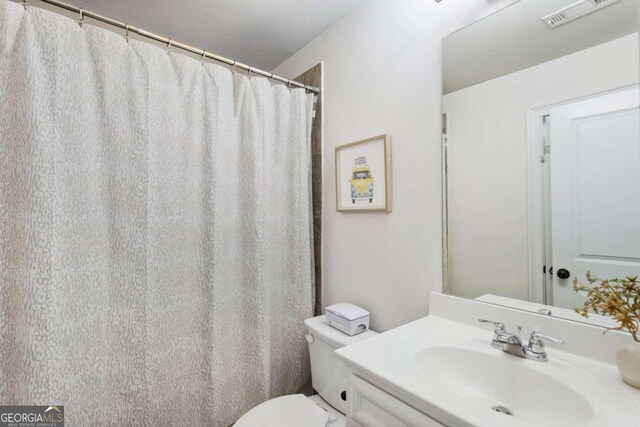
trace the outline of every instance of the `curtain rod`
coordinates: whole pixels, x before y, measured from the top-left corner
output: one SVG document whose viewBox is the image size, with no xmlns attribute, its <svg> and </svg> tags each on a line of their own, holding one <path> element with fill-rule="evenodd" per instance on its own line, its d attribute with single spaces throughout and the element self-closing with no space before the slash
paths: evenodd
<svg viewBox="0 0 640 427">
<path fill-rule="evenodd" d="M 207 52 L 207 51 L 179 42 L 173 40 L 127 24 L 72 5 L 55 0 L 38 0 L 38 1 L 79 15 L 79 21 L 82 22 L 84 18 L 90 18 L 99 22 L 116 27 L 129 33 L 134 33 L 144 37 L 167 45 L 168 48 L 174 47 L 200 56 L 202 59 L 207 58 L 234 68 L 238 68 L 248 72 L 249 75 L 254 74 L 283 83 L 290 87 L 302 88 L 315 94 L 320 94 L 320 89 L 316 87 L 302 84 L 293 80 L 248 65 L 231 59 Z M 28 4 L 28 0 L 12 0 L 21 4 L 26 8 Z"/>
</svg>

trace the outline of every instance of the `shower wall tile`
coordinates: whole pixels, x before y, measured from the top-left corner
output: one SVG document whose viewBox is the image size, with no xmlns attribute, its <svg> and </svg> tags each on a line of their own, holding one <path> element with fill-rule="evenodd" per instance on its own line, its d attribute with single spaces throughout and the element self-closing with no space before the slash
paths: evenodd
<svg viewBox="0 0 640 427">
<path fill-rule="evenodd" d="M 319 182 L 321 181 L 322 173 L 322 155 L 321 153 L 317 153 L 312 155 L 312 177 L 314 178 L 314 182 Z"/>
<path fill-rule="evenodd" d="M 320 219 L 322 215 L 322 181 L 315 181 L 312 183 L 313 207 L 313 214 L 314 218 Z"/>
<path fill-rule="evenodd" d="M 316 301 L 315 310 L 316 316 L 323 313 L 321 261 L 322 235 L 322 170 L 323 166 L 322 143 L 322 92 L 316 97 L 315 114 L 312 124 L 311 142 L 312 160 L 312 186 L 314 249 L 315 261 Z M 322 64 L 317 64 L 294 79 L 304 84 L 322 88 Z"/>
</svg>

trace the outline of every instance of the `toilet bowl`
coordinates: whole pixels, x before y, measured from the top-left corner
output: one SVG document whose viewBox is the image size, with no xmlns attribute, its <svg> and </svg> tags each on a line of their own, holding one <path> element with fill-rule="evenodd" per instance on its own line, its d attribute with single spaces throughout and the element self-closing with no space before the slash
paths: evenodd
<svg viewBox="0 0 640 427">
<path fill-rule="evenodd" d="M 349 372 L 343 362 L 337 359 L 334 350 L 378 334 L 372 331 L 367 331 L 354 336 L 349 336 L 329 326 L 324 315 L 305 320 L 306 338 L 309 344 L 309 349 L 313 387 L 319 394 L 307 397 L 301 394 L 288 395 L 275 398 L 262 403 L 249 411 L 236 422 L 234 427 L 343 427 L 347 425 L 345 416 L 347 404 L 347 398 L 346 389 Z"/>
<path fill-rule="evenodd" d="M 325 427 L 336 423 L 330 423 L 330 417 L 328 413 L 302 394 L 296 394 L 278 397 L 265 402 L 255 407 L 248 412 L 237 421 L 234 427 L 268 426 L 293 427 Z"/>
</svg>

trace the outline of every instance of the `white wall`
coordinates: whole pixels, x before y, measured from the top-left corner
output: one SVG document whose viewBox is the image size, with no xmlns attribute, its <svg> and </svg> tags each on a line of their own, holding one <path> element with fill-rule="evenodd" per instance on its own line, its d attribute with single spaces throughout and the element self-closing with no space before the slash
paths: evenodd
<svg viewBox="0 0 640 427">
<path fill-rule="evenodd" d="M 638 34 L 633 34 L 579 52 L 448 94 L 443 99 L 443 109 L 449 116 L 449 275 L 451 292 L 456 295 L 474 297 L 487 293 L 520 299 L 528 299 L 528 255 L 527 110 L 638 82 Z"/>
<path fill-rule="evenodd" d="M 515 0 L 444 0 L 441 4 L 431 0 L 369 0 L 366 4 L 353 12 L 275 69 L 277 74 L 296 76 L 319 62 L 324 61 L 323 281 L 325 289 L 325 306 L 338 302 L 349 302 L 361 305 L 372 313 L 372 329 L 383 331 L 428 314 L 428 291 L 441 289 L 441 166 L 440 133 L 441 109 L 441 37 Z M 336 213 L 335 208 L 334 147 L 381 133 L 390 133 L 392 142 L 393 188 L 393 213 Z"/>
</svg>

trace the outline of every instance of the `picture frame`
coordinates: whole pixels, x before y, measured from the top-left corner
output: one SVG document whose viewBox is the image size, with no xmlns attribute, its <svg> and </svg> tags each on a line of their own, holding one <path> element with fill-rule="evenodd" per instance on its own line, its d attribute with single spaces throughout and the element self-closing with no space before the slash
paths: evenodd
<svg viewBox="0 0 640 427">
<path fill-rule="evenodd" d="M 335 147 L 336 212 L 391 212 L 392 189 L 391 182 L 391 153 L 390 138 L 388 134 L 384 134 Z"/>
</svg>

